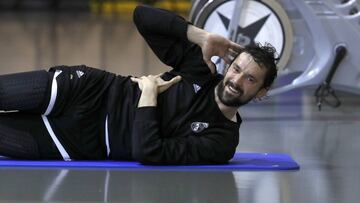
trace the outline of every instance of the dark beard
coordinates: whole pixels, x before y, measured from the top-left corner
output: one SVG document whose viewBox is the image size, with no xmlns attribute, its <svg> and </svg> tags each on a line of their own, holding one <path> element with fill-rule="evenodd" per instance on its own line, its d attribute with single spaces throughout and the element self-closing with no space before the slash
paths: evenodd
<svg viewBox="0 0 360 203">
<path fill-rule="evenodd" d="M 231 107 L 239 107 L 246 104 L 250 101 L 251 101 L 252 97 L 244 100 L 240 99 L 243 94 L 243 90 L 237 87 L 236 88 L 240 93 L 240 95 L 236 96 L 230 95 L 225 92 L 225 86 L 229 85 L 233 87 L 235 86 L 228 81 L 224 84 L 224 82 L 222 79 L 216 87 L 216 93 L 220 101 L 225 105 Z"/>
</svg>

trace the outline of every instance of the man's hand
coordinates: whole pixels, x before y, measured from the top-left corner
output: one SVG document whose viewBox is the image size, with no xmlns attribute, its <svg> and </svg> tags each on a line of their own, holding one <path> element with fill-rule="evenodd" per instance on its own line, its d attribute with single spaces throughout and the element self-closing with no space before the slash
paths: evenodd
<svg viewBox="0 0 360 203">
<path fill-rule="evenodd" d="M 143 76 L 139 78 L 133 77 L 130 79 L 134 82 L 138 83 L 139 87 L 141 91 L 150 91 L 156 95 L 163 92 L 173 85 L 181 80 L 181 76 L 177 76 L 173 78 L 169 81 L 165 81 L 160 77 L 162 74 L 154 75 Z"/>
<path fill-rule="evenodd" d="M 230 64 L 233 58 L 241 51 L 242 47 L 239 45 L 217 34 L 207 32 L 203 30 L 192 25 L 189 25 L 187 35 L 190 41 L 197 44 L 201 47 L 203 55 L 203 59 L 206 63 L 210 69 L 212 73 L 216 73 L 216 67 L 214 63 L 212 63 L 211 58 L 213 56 L 218 56 L 222 58 L 226 63 Z"/>
<path fill-rule="evenodd" d="M 201 46 L 203 55 L 203 59 L 206 63 L 212 72 L 212 73 L 216 73 L 216 68 L 215 64 L 211 61 L 211 57 L 214 56 L 218 56 L 222 58 L 227 64 L 230 64 L 234 58 L 241 49 L 241 46 L 219 35 L 210 33 L 206 39 Z"/>
<path fill-rule="evenodd" d="M 131 80 L 134 82 L 138 83 L 140 90 L 142 91 L 138 106 L 138 107 L 149 106 L 156 106 L 157 104 L 157 95 L 165 91 L 173 85 L 181 80 L 181 76 L 177 76 L 173 78 L 169 81 L 164 81 L 160 76 L 163 74 L 158 74 L 160 75 L 155 75 L 143 76 L 139 78 L 132 77 Z"/>
</svg>

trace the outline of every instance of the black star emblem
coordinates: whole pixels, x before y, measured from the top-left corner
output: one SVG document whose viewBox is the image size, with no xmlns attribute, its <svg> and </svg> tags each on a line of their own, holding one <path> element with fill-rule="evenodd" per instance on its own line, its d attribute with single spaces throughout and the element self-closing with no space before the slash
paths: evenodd
<svg viewBox="0 0 360 203">
<path fill-rule="evenodd" d="M 254 40 L 257 35 L 267 20 L 271 14 L 268 14 L 268 15 L 243 28 L 244 27 L 238 26 L 236 34 L 236 36 L 243 36 L 238 39 L 237 38 L 237 42 L 243 45 L 253 45 L 255 44 Z M 229 29 L 230 20 L 219 12 L 217 12 L 217 13 L 226 29 Z"/>
</svg>

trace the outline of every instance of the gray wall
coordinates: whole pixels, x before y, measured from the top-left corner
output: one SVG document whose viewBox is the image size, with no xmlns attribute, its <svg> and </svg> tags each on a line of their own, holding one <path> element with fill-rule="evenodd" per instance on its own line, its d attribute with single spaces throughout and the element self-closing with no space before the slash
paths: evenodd
<svg viewBox="0 0 360 203">
<path fill-rule="evenodd" d="M 63 13 L 39 12 L 22 12 L 18 13 L 10 12 L 0 12 L 0 73 L 6 73 L 40 69 L 62 64 L 68 65 L 85 64 L 89 66 L 96 67 L 120 74 L 127 75 L 129 74 L 138 75 L 157 73 L 167 70 L 165 66 L 160 62 L 156 58 L 141 38 L 132 22 L 131 16 L 99 17 L 85 12 L 81 13 L 61 12 Z"/>
</svg>

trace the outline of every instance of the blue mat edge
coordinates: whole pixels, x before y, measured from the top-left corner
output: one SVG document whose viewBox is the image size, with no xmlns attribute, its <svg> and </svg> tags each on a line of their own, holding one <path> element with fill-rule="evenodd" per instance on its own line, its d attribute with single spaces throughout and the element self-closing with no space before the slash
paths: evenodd
<svg viewBox="0 0 360 203">
<path fill-rule="evenodd" d="M 36 161 L 30 160 L 17 160 L 4 158 L 0 158 L 0 167 L 6 167 L 17 168 L 21 167 L 32 168 L 68 168 L 91 169 L 96 169 L 103 168 L 121 170 L 126 170 L 130 169 L 135 170 L 165 170 L 169 171 L 196 170 L 205 170 L 214 171 L 218 170 L 239 171 L 278 171 L 299 170 L 300 166 L 287 154 L 275 153 L 251 153 L 237 152 L 229 164 L 215 165 L 145 165 L 132 161 L 111 161 L 113 160 L 105 161 L 69 161 L 47 160 Z M 262 165 L 246 164 L 246 162 L 256 162 L 257 161 L 264 162 L 266 156 L 271 157 L 281 163 L 281 166 L 276 164 L 275 165 L 271 164 L 266 166 Z M 245 164 L 247 168 L 239 168 L 238 164 Z M 47 165 L 43 165 L 45 161 Z M 257 158 L 257 160 L 252 158 L 252 157 Z"/>
</svg>

